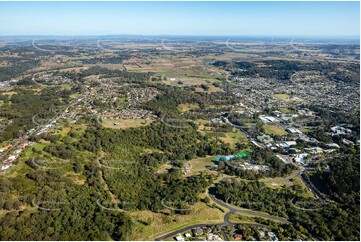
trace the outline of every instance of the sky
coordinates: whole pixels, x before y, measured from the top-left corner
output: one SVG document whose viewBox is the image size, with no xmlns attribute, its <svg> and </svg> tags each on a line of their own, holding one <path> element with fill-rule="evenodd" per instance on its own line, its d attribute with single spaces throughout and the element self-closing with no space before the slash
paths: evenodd
<svg viewBox="0 0 361 242">
<path fill-rule="evenodd" d="M 115 35 L 119 34 L 142 35 L 193 35 L 234 36 L 360 36 L 360 2 L 0 2 L 0 35 Z"/>
</svg>

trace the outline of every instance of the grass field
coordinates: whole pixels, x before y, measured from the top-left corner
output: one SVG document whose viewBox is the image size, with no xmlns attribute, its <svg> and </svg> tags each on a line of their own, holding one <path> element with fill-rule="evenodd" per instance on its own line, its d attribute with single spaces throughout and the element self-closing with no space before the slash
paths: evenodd
<svg viewBox="0 0 361 242">
<path fill-rule="evenodd" d="M 4 217 L 6 213 L 10 212 L 6 210 L 0 210 L 0 218 Z"/>
<path fill-rule="evenodd" d="M 276 125 L 264 125 L 263 127 L 264 129 L 266 134 L 269 135 L 281 135 L 279 136 L 287 135 L 287 132 L 282 128 Z"/>
<path fill-rule="evenodd" d="M 7 92 L 3 92 L 0 94 L 4 95 L 9 96 L 9 98 L 13 97 L 11 96 L 18 93 L 17 92 L 11 91 Z"/>
<path fill-rule="evenodd" d="M 255 220 L 255 216 L 253 216 L 239 212 L 236 212 L 230 215 L 230 221 L 235 223 L 250 222 L 254 222 Z"/>
<path fill-rule="evenodd" d="M 247 137 L 241 132 L 238 129 L 234 128 L 233 127 L 233 132 L 231 132 L 225 133 L 225 137 L 218 137 L 224 142 L 230 144 L 231 147 L 234 148 L 236 143 L 247 143 L 248 141 Z"/>
<path fill-rule="evenodd" d="M 300 131 L 304 133 L 310 132 L 311 130 L 307 128 L 303 127 L 299 128 Z"/>
<path fill-rule="evenodd" d="M 207 166 L 212 166 L 216 164 L 213 162 L 214 158 L 215 157 L 209 156 L 202 158 L 197 158 L 190 161 L 192 165 L 192 167 L 191 171 L 186 175 L 189 176 L 194 175 L 200 173 L 200 172 L 209 171 L 206 167 Z"/>
<path fill-rule="evenodd" d="M 279 99 L 286 102 L 292 102 L 292 100 L 291 100 L 289 95 L 287 94 L 273 94 L 272 96 L 275 98 Z"/>
<path fill-rule="evenodd" d="M 154 239 L 170 232 L 178 230 L 190 225 L 200 223 L 223 223 L 224 213 L 216 208 L 212 208 L 206 204 L 202 202 L 198 202 L 193 206 L 190 214 L 186 215 L 166 215 L 149 211 L 139 211 L 131 212 L 130 215 L 133 221 L 134 225 L 133 233 L 126 239 L 129 240 L 154 240 Z M 150 221 L 149 225 L 144 224 L 145 221 Z"/>
<path fill-rule="evenodd" d="M 199 105 L 197 104 L 193 104 L 188 103 L 184 104 L 181 104 L 178 106 L 180 111 L 182 112 L 186 112 L 192 109 L 198 109 L 199 107 Z"/>
<path fill-rule="evenodd" d="M 287 114 L 291 114 L 296 113 L 294 111 L 288 108 L 284 107 L 279 107 L 278 110 L 283 113 Z"/>
<path fill-rule="evenodd" d="M 109 128 L 120 129 L 135 128 L 145 126 L 150 124 L 151 122 L 151 120 L 139 119 L 129 119 L 115 120 L 103 119 L 102 124 L 104 127 Z"/>
<path fill-rule="evenodd" d="M 170 164 L 167 163 L 162 165 L 161 166 L 157 171 L 158 174 L 160 174 L 168 172 L 168 170 L 172 168 L 173 166 Z"/>
<path fill-rule="evenodd" d="M 300 177 L 297 177 L 293 179 L 293 184 L 298 185 L 300 185 L 301 186 L 303 191 L 305 191 L 303 195 L 308 198 L 315 198 L 314 194 L 310 191 L 309 190 L 305 184 Z"/>
<path fill-rule="evenodd" d="M 63 127 L 61 131 L 58 133 L 63 137 L 64 137 L 68 134 L 71 129 L 70 127 Z"/>
<path fill-rule="evenodd" d="M 212 156 L 208 156 L 206 157 L 198 158 L 188 161 L 191 163 L 192 167 L 190 171 L 186 176 L 190 176 L 195 175 L 201 172 L 212 172 L 205 167 L 208 166 L 212 166 L 216 164 L 213 161 L 214 157 Z M 173 167 L 171 164 L 167 163 L 165 164 L 163 164 L 157 171 L 157 173 L 163 173 L 168 172 L 169 169 Z"/>
<path fill-rule="evenodd" d="M 291 187 L 293 184 L 293 182 L 292 182 L 288 180 L 281 183 L 273 182 L 271 182 L 271 181 L 264 184 L 269 188 L 274 189 L 280 189 L 284 187 Z M 271 178 L 270 180 L 272 180 Z M 262 179 L 261 180 L 262 182 Z"/>
<path fill-rule="evenodd" d="M 224 142 L 230 144 L 231 147 L 234 148 L 236 143 L 248 143 L 248 139 L 247 138 L 242 132 L 235 128 L 233 128 L 231 132 L 224 133 L 220 132 L 216 132 L 208 131 L 210 128 L 205 126 L 205 124 L 210 123 L 210 122 L 211 121 L 198 119 L 199 120 L 195 120 L 195 122 L 198 126 L 198 131 L 205 135 L 206 133 L 211 134 L 215 136 Z"/>
<path fill-rule="evenodd" d="M 196 86 L 196 91 L 201 92 L 209 92 L 207 93 L 216 92 L 222 92 L 222 89 L 213 85 L 212 82 L 215 80 L 205 80 L 205 78 L 193 77 L 188 77 L 192 74 L 188 73 L 183 74 L 188 76 L 176 75 L 178 73 L 170 73 L 169 75 L 163 74 L 161 75 L 166 78 L 163 81 L 163 83 L 170 85 L 194 86 Z M 203 85 L 208 86 L 208 90 L 205 90 L 198 86 Z M 176 80 L 171 80 L 173 78 Z"/>
<path fill-rule="evenodd" d="M 287 94 L 273 94 L 272 96 L 277 99 L 281 100 L 288 103 L 297 102 L 302 102 L 305 101 L 301 98 L 297 97 L 292 97 L 292 98 Z"/>
<path fill-rule="evenodd" d="M 197 124 L 198 128 L 198 132 L 199 130 L 202 134 L 206 134 L 205 133 L 204 131 L 207 129 L 205 125 L 205 124 L 209 124 L 210 122 L 211 121 L 200 119 L 193 121 Z"/>
</svg>

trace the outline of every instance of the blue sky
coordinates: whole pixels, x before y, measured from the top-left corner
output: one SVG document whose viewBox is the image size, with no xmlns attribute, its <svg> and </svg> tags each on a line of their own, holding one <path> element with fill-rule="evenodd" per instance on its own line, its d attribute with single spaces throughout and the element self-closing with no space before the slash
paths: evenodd
<svg viewBox="0 0 361 242">
<path fill-rule="evenodd" d="M 290 36 L 304 35 L 311 36 L 360 36 L 360 9 L 359 2 L 0 2 L 0 35 L 103 35 L 126 34 L 159 35 L 227 35 L 252 36 L 256 35 L 269 36 L 285 35 Z"/>
</svg>

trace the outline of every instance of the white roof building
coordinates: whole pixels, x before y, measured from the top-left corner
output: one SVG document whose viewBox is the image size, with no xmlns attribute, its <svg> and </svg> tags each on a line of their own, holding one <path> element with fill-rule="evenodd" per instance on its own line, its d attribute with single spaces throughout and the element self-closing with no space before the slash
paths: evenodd
<svg viewBox="0 0 361 242">
<path fill-rule="evenodd" d="M 189 238 L 193 236 L 189 233 L 186 233 L 184 234 L 186 238 Z"/>
<path fill-rule="evenodd" d="M 179 235 L 174 238 L 178 241 L 185 241 L 185 240 L 182 235 L 179 234 Z"/>
<path fill-rule="evenodd" d="M 304 164 L 305 158 L 309 155 L 306 153 L 301 153 L 303 154 L 298 154 L 294 155 L 294 162 Z"/>
</svg>

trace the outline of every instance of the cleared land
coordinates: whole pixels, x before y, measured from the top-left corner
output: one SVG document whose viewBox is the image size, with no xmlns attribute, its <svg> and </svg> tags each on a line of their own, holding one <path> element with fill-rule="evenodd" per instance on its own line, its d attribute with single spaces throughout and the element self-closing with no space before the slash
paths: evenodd
<svg viewBox="0 0 361 242">
<path fill-rule="evenodd" d="M 153 240 L 158 237 L 169 232 L 176 231 L 190 225 L 200 223 L 223 223 L 224 213 L 219 210 L 220 209 L 210 207 L 210 206 L 202 202 L 199 202 L 193 206 L 190 214 L 186 215 L 181 215 L 177 214 L 173 215 L 165 215 L 160 213 L 156 213 L 149 211 L 138 211 L 130 213 L 131 216 L 135 224 L 132 235 L 129 236 L 128 240 Z M 144 225 L 149 221 L 150 225 Z"/>
<path fill-rule="evenodd" d="M 266 134 L 269 135 L 281 135 L 279 136 L 287 135 L 287 132 L 282 128 L 276 125 L 264 125 L 263 127 L 264 129 Z"/>
<path fill-rule="evenodd" d="M 234 128 L 233 127 L 233 132 L 231 132 L 225 133 L 225 138 L 224 136 L 218 137 L 224 142 L 230 144 L 231 147 L 234 148 L 235 148 L 236 143 L 248 143 L 248 140 L 246 136 L 241 132 L 238 129 Z"/>
<path fill-rule="evenodd" d="M 108 128 L 123 129 L 140 127 L 145 126 L 150 124 L 151 122 L 150 120 L 140 119 L 124 119 L 114 120 L 104 119 L 101 123 L 104 127 Z"/>
<path fill-rule="evenodd" d="M 186 112 L 193 109 L 198 109 L 199 107 L 199 105 L 197 104 L 192 104 L 188 103 L 186 104 L 181 104 L 178 106 L 181 112 Z"/>
<path fill-rule="evenodd" d="M 274 97 L 278 99 L 282 100 L 286 102 L 290 102 L 293 100 L 291 100 L 289 95 L 287 94 L 273 94 L 273 98 Z"/>
</svg>

